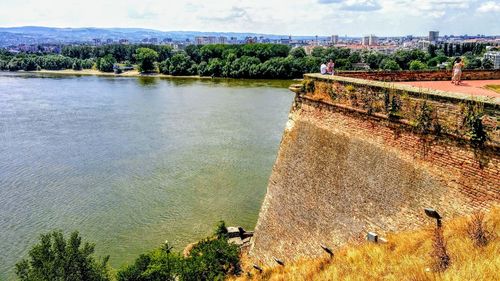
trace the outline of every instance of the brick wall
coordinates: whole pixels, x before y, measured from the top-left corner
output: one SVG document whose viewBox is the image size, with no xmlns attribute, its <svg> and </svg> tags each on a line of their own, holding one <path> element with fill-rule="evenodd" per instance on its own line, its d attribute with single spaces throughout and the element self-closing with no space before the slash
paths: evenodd
<svg viewBox="0 0 500 281">
<path fill-rule="evenodd" d="M 473 210 L 486 209 L 500 203 L 500 155 L 497 144 L 498 139 L 491 140 L 479 147 L 471 145 L 470 138 L 460 130 L 462 115 L 460 107 L 464 102 L 479 103 L 439 93 L 405 93 L 396 117 L 388 115 L 385 104 L 377 100 L 369 102 L 365 95 L 382 96 L 386 101 L 386 88 L 376 82 L 364 82 L 346 78 L 326 80 L 309 76 L 304 87 L 307 91 L 298 93 L 294 102 L 259 217 L 250 253 L 257 263 L 273 264 L 272 256 L 288 261 L 305 256 L 318 256 L 324 254 L 320 244 L 335 248 L 365 236 L 367 231 L 387 232 L 413 229 L 433 222 L 423 215 L 423 208 L 434 207 L 447 219 L 457 215 L 470 214 Z M 448 127 L 438 135 L 433 127 L 425 134 L 416 131 L 412 115 L 418 116 L 420 105 L 424 101 L 434 108 L 432 116 Z M 488 118 L 498 119 L 498 103 L 479 101 Z M 495 136 L 498 126 L 489 124 L 488 134 Z M 358 81 L 355 88 L 346 92 L 344 88 Z M 389 92 L 389 100 L 403 92 Z"/>
<path fill-rule="evenodd" d="M 347 77 L 383 81 L 434 81 L 451 80 L 451 70 L 428 70 L 424 71 L 338 71 L 336 75 Z M 462 77 L 463 80 L 485 80 L 500 79 L 500 70 L 464 70 Z"/>
</svg>

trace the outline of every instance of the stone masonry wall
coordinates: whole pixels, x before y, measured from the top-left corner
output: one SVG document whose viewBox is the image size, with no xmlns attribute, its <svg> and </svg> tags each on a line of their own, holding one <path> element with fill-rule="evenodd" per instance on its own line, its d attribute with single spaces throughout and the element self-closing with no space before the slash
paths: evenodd
<svg viewBox="0 0 500 281">
<path fill-rule="evenodd" d="M 440 93 L 422 94 L 409 91 L 396 112 L 387 112 L 386 103 L 375 105 L 380 100 L 369 101 L 366 97 L 368 89 L 376 96 L 380 95 L 386 100 L 386 88 L 381 85 L 349 78 L 333 78 L 329 81 L 308 75 L 303 91 L 299 91 L 291 111 L 256 228 L 250 255 L 258 263 L 273 264 L 273 256 L 288 261 L 305 256 L 312 257 L 324 254 L 320 244 L 335 248 L 364 236 L 369 230 L 381 233 L 413 229 L 432 222 L 423 214 L 423 208 L 434 207 L 447 219 L 458 215 L 469 214 L 475 210 L 486 209 L 500 203 L 500 160 L 497 135 L 498 123 L 488 125 L 487 132 L 493 139 L 479 145 L 472 143 L 464 128 L 460 128 L 463 103 L 479 104 L 490 122 L 498 122 L 498 103 L 490 100 L 472 101 Z M 420 132 L 411 116 L 421 116 L 420 111 L 424 102 L 432 107 L 428 131 Z M 438 133 L 432 120 L 440 120 L 445 128 Z M 393 97 L 403 92 L 389 92 L 389 105 Z"/>
<path fill-rule="evenodd" d="M 347 77 L 364 79 L 382 81 L 434 81 L 451 80 L 452 70 L 427 70 L 425 71 L 338 71 L 337 75 Z M 463 80 L 485 80 L 500 79 L 500 70 L 464 70 L 462 77 Z"/>
</svg>

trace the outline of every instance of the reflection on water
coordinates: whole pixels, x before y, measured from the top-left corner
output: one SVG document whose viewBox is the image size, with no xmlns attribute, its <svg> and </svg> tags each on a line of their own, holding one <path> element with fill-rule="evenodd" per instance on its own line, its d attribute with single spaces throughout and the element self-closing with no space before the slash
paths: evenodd
<svg viewBox="0 0 500 281">
<path fill-rule="evenodd" d="M 35 74 L 16 75 L 0 72 L 0 250 L 0 279 L 12 276 L 14 263 L 26 254 L 29 246 L 35 242 L 39 234 L 58 228 L 66 231 L 79 230 L 84 237 L 96 243 L 98 255 L 111 254 L 111 264 L 116 267 L 132 260 L 140 253 L 157 246 L 167 238 L 179 248 L 210 233 L 215 223 L 221 219 L 250 229 L 254 227 L 293 97 L 287 89 L 290 81 L 256 81 L 213 79 L 115 78 L 84 76 L 79 77 Z"/>
<path fill-rule="evenodd" d="M 157 84 L 158 80 L 158 79 L 154 77 L 149 77 L 145 76 L 143 77 L 138 77 L 137 79 L 140 85 L 143 86 L 151 86 Z"/>
</svg>

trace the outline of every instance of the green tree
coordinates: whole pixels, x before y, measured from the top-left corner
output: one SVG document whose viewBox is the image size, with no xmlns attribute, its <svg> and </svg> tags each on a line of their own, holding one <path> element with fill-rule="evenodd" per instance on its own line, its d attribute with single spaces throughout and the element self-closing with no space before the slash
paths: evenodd
<svg viewBox="0 0 500 281">
<path fill-rule="evenodd" d="M 230 68 L 229 77 L 238 78 L 256 78 L 259 74 L 259 68 L 260 60 L 256 57 L 246 56 L 238 58 L 232 62 Z M 274 58 L 270 60 L 281 59 L 279 58 Z"/>
<path fill-rule="evenodd" d="M 298 59 L 296 58 L 301 58 L 306 57 L 306 53 L 304 49 L 305 48 L 299 47 L 295 48 L 293 48 L 290 52 L 290 54 L 293 58 Z"/>
<path fill-rule="evenodd" d="M 341 70 L 352 70 L 352 63 L 348 60 L 350 59 L 337 59 L 335 62 L 335 68 Z"/>
<path fill-rule="evenodd" d="M 114 57 L 111 55 L 109 54 L 101 58 L 97 59 L 96 66 L 99 71 L 106 72 L 112 72 L 113 70 L 114 64 L 116 61 Z"/>
<path fill-rule="evenodd" d="M 239 247 L 233 244 L 228 244 L 227 232 L 224 222 L 220 222 L 217 227 L 213 236 L 203 240 L 194 245 L 186 258 L 177 253 L 172 252 L 172 247 L 167 243 L 160 248 L 139 256 L 133 264 L 123 268 L 118 271 L 117 276 L 117 281 L 154 281 L 177 280 L 181 281 L 216 280 L 223 280 L 229 273 L 237 273 L 240 271 L 239 260 Z"/>
<path fill-rule="evenodd" d="M 29 259 L 25 259 L 16 264 L 16 274 L 21 281 L 46 281 L 61 280 L 84 281 L 101 281 L 110 280 L 107 266 L 108 256 L 101 261 L 97 261 L 93 256 L 94 250 L 94 245 L 90 243 L 86 242 L 82 245 L 82 240 L 77 231 L 73 232 L 68 240 L 65 239 L 61 231 L 55 231 L 51 233 L 41 235 L 39 243 L 32 247 L 29 253 Z"/>
<path fill-rule="evenodd" d="M 157 49 L 158 57 L 157 61 L 163 61 L 169 58 L 173 55 L 173 51 L 172 47 L 163 45 L 159 45 L 161 46 L 157 46 Z"/>
<path fill-rule="evenodd" d="M 18 57 L 13 57 L 8 63 L 6 68 L 10 71 L 17 71 L 22 69 L 23 67 L 23 59 Z"/>
<path fill-rule="evenodd" d="M 82 61 L 79 59 L 75 59 L 75 60 L 72 67 L 73 70 L 82 70 L 83 66 L 82 68 Z"/>
<path fill-rule="evenodd" d="M 436 52 L 437 48 L 435 45 L 431 44 L 428 47 L 427 51 L 431 58 L 434 58 L 436 56 Z"/>
<path fill-rule="evenodd" d="M 172 75 L 189 75 L 193 74 L 190 71 L 192 66 L 195 62 L 191 60 L 189 56 L 185 53 L 184 52 L 180 52 L 176 54 L 165 64 L 169 64 L 168 67 L 168 73 Z"/>
<path fill-rule="evenodd" d="M 7 65 L 8 65 L 8 61 L 6 60 L 0 59 L 0 70 L 8 70 Z"/>
<path fill-rule="evenodd" d="M 136 51 L 135 58 L 139 66 L 139 70 L 142 72 L 154 72 L 156 68 L 155 65 L 159 57 L 158 52 L 155 51 L 149 48 L 138 48 Z"/>
<path fill-rule="evenodd" d="M 424 63 L 418 60 L 414 60 L 410 62 L 409 70 L 422 70 L 427 69 L 427 65 Z"/>
<path fill-rule="evenodd" d="M 362 54 L 363 61 L 369 65 L 371 69 L 378 69 L 381 64 L 381 63 L 385 58 L 386 57 L 382 54 L 377 52 L 369 51 L 371 52 L 366 52 Z"/>
<path fill-rule="evenodd" d="M 482 60 L 482 68 L 485 69 L 493 69 L 494 65 L 492 60 L 488 59 L 486 59 L 486 58 Z"/>
<path fill-rule="evenodd" d="M 474 58 L 468 58 L 468 64 L 466 65 L 466 69 L 480 69 L 482 65 L 482 63 L 481 59 L 472 57 Z"/>
<path fill-rule="evenodd" d="M 170 245 L 167 242 L 164 246 L 149 253 L 140 255 L 133 264 L 121 269 L 117 273 L 117 281 L 170 281 L 177 280 L 176 278 L 182 270 L 181 266 L 182 258 L 179 254 L 173 253 Z"/>
<path fill-rule="evenodd" d="M 191 251 L 188 257 L 184 261 L 182 270 L 180 273 L 180 279 L 188 281 L 209 280 L 223 280 L 227 274 L 232 272 L 234 273 L 239 271 L 239 250 L 237 246 L 228 243 L 226 238 L 220 239 L 205 239 L 198 243 Z"/>
<path fill-rule="evenodd" d="M 381 62 L 380 67 L 381 69 L 385 70 L 396 71 L 401 70 L 401 68 L 397 62 L 395 60 L 391 59 L 385 59 Z"/>
<path fill-rule="evenodd" d="M 359 63 L 363 60 L 362 59 L 360 52 L 355 51 L 357 52 L 352 52 L 349 57 L 350 58 L 348 58 L 351 63 Z"/>
<path fill-rule="evenodd" d="M 34 71 L 38 69 L 39 67 L 34 58 L 30 57 L 26 57 L 28 58 L 25 58 L 22 65 L 23 69 L 23 70 L 28 71 Z"/>
<path fill-rule="evenodd" d="M 171 74 L 170 71 L 170 67 L 171 65 L 170 60 L 172 59 L 168 59 L 163 61 L 158 64 L 159 72 L 163 74 Z"/>
</svg>

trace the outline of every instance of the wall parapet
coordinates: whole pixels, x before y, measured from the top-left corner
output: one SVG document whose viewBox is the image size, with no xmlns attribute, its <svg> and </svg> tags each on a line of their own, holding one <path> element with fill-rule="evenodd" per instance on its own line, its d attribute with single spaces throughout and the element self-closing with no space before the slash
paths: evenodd
<svg viewBox="0 0 500 281">
<path fill-rule="evenodd" d="M 372 71 L 338 71 L 337 75 L 347 77 L 383 81 L 390 81 L 394 82 L 399 81 L 436 81 L 451 80 L 451 70 L 427 70 L 411 71 L 407 70 L 399 71 L 388 71 L 374 70 Z M 485 80 L 500 79 L 500 70 L 468 70 L 463 73 L 462 80 Z"/>
<path fill-rule="evenodd" d="M 459 139 L 470 141 L 491 147 L 497 150 L 500 146 L 500 132 L 499 128 L 500 112 L 500 97 L 475 96 L 459 93 L 428 89 L 422 89 L 414 86 L 346 77 L 315 74 L 306 74 L 302 87 L 290 88 L 301 96 L 312 100 L 355 110 L 371 116 L 388 119 L 411 127 L 416 130 L 427 134 L 446 135 Z"/>
</svg>

